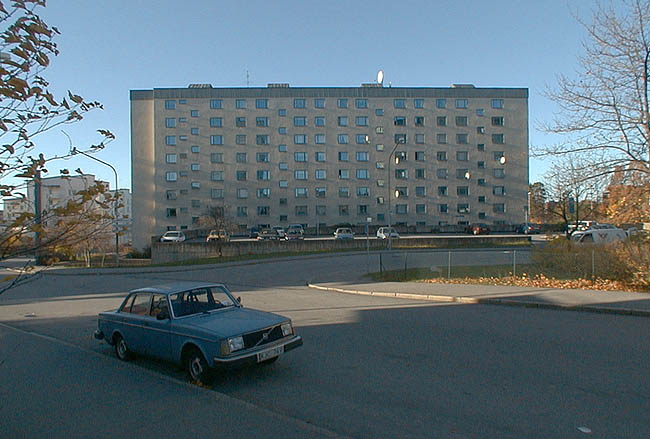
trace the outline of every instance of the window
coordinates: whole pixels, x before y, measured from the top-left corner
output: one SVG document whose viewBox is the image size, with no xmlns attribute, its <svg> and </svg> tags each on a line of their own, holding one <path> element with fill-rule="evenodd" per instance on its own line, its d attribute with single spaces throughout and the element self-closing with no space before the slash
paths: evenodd
<svg viewBox="0 0 650 439">
<path fill-rule="evenodd" d="M 237 99 L 236 102 L 236 108 L 239 109 L 246 109 L 247 107 L 247 101 L 244 99 Z"/>
<path fill-rule="evenodd" d="M 244 134 L 237 134 L 236 137 L 236 144 L 239 145 L 245 145 L 247 142 L 247 136 Z"/>
<path fill-rule="evenodd" d="M 469 203 L 460 203 L 458 204 L 457 205 L 457 213 L 470 213 Z"/>
<path fill-rule="evenodd" d="M 301 127 L 303 127 L 307 125 L 307 120 L 306 116 L 294 116 L 293 120 L 294 122 L 294 126 Z"/>
<path fill-rule="evenodd" d="M 295 152 L 294 155 L 294 161 L 297 162 L 306 162 L 308 159 L 307 152 Z"/>
<path fill-rule="evenodd" d="M 184 141 L 186 141 L 188 137 L 187 135 L 180 135 L 179 138 L 179 140 Z"/>
<path fill-rule="evenodd" d="M 282 170 L 288 170 L 288 164 L 285 162 L 279 162 L 279 169 Z"/>
<path fill-rule="evenodd" d="M 177 195 L 176 191 L 172 190 L 168 190 L 167 192 L 166 190 L 166 199 L 169 200 L 173 200 L 177 199 Z"/>
<path fill-rule="evenodd" d="M 177 215 L 177 209 L 175 208 L 167 208 L 166 211 L 166 217 L 176 217 Z"/>
<path fill-rule="evenodd" d="M 339 151 L 338 154 L 338 160 L 341 161 L 349 161 L 349 153 L 346 151 Z"/>
<path fill-rule="evenodd" d="M 356 137 L 356 143 L 359 144 L 365 144 L 369 143 L 369 136 L 366 134 L 357 134 Z"/>
<path fill-rule="evenodd" d="M 366 169 L 357 169 L 356 172 L 356 177 L 357 179 L 364 180 L 369 179 L 369 171 Z"/>
<path fill-rule="evenodd" d="M 479 212 L 478 214 L 478 218 L 481 219 L 485 219 L 486 217 L 486 213 L 484 212 Z"/>
<path fill-rule="evenodd" d="M 308 214 L 308 206 L 304 205 L 300 205 L 295 207 L 295 215 L 298 216 L 307 216 Z"/>
<path fill-rule="evenodd" d="M 237 209 L 237 216 L 240 217 L 247 217 L 247 207 L 245 206 L 238 206 Z"/>
<path fill-rule="evenodd" d="M 377 108 L 375 111 L 376 116 L 383 116 L 384 114 L 384 112 L 383 108 Z"/>
<path fill-rule="evenodd" d="M 406 187 L 396 187 L 395 190 L 395 194 L 397 198 L 407 198 L 408 196 L 408 188 Z"/>
<path fill-rule="evenodd" d="M 214 199 L 223 199 L 224 197 L 224 189 L 212 188 L 211 191 L 211 198 Z"/>
<path fill-rule="evenodd" d="M 199 111 L 197 110 L 191 110 L 190 113 L 190 117 L 194 118 L 198 118 L 199 116 Z"/>
<path fill-rule="evenodd" d="M 381 161 L 377 161 L 379 162 L 376 162 L 376 168 L 379 169 L 384 169 L 385 167 L 385 163 Z"/>
<path fill-rule="evenodd" d="M 375 130 L 376 134 L 383 134 L 384 132 L 384 128 L 380 126 L 376 127 Z"/>
<path fill-rule="evenodd" d="M 166 100 L 165 103 L 165 109 L 169 110 L 173 110 L 176 109 L 176 101 L 174 100 Z"/>
<path fill-rule="evenodd" d="M 395 156 L 398 160 L 399 158 L 398 162 L 408 161 L 408 155 L 407 151 L 397 151 L 395 152 Z"/>
<path fill-rule="evenodd" d="M 257 170 L 256 172 L 257 180 L 270 180 L 270 171 L 268 170 Z"/>
<path fill-rule="evenodd" d="M 447 137 L 446 133 L 438 133 L 436 137 L 437 143 L 440 144 L 446 144 L 447 142 Z"/>
<path fill-rule="evenodd" d="M 337 101 L 337 107 L 340 108 L 348 108 L 348 99 L 346 98 L 339 98 Z"/>
<path fill-rule="evenodd" d="M 486 197 L 483 195 L 482 195 L 478 197 L 478 202 L 481 203 L 486 203 Z"/>
<path fill-rule="evenodd" d="M 339 169 L 338 173 L 339 177 L 339 179 L 343 179 L 344 180 L 349 179 L 349 170 L 347 169 Z"/>
<path fill-rule="evenodd" d="M 192 181 L 191 184 L 191 188 L 194 189 L 200 189 L 200 182 L 196 181 Z"/>
<path fill-rule="evenodd" d="M 447 213 L 448 211 L 448 205 L 446 204 L 439 204 L 438 207 L 439 212 L 442 213 Z"/>
<path fill-rule="evenodd" d="M 339 197 L 344 198 L 348 198 L 349 196 L 349 188 L 347 187 L 340 187 L 339 190 Z"/>
<path fill-rule="evenodd" d="M 326 178 L 326 170 L 324 169 L 317 169 L 315 172 L 315 178 L 318 180 L 325 180 Z"/>
<path fill-rule="evenodd" d="M 194 208 L 200 208 L 200 200 L 191 200 L 191 207 Z"/>
<path fill-rule="evenodd" d="M 437 169 L 436 174 L 437 178 L 440 179 L 447 179 L 448 177 L 448 171 L 449 170 L 440 168 L 441 169 Z"/>
<path fill-rule="evenodd" d="M 415 143 L 418 144 L 424 144 L 425 142 L 425 134 L 419 133 L 420 134 L 415 134 Z"/>
<path fill-rule="evenodd" d="M 469 196 L 469 187 L 467 186 L 458 186 L 457 189 L 457 195 L 460 196 Z"/>
<path fill-rule="evenodd" d="M 221 117 L 211 117 L 209 121 L 211 127 L 222 127 L 223 125 L 223 118 Z"/>
<path fill-rule="evenodd" d="M 240 152 L 236 153 L 236 162 L 241 163 L 246 163 L 247 161 L 247 153 L 243 152 Z"/>
<path fill-rule="evenodd" d="M 177 181 L 178 177 L 177 173 L 173 171 L 169 171 L 167 172 L 166 173 L 166 181 L 170 182 L 174 182 Z"/>
<path fill-rule="evenodd" d="M 247 171 L 239 170 L 237 171 L 236 172 L 236 180 L 240 181 L 244 181 L 247 180 Z"/>
<path fill-rule="evenodd" d="M 408 170 L 406 169 L 395 169 L 395 178 L 398 179 L 408 179 Z"/>
<path fill-rule="evenodd" d="M 286 134 L 287 134 L 287 128 L 285 127 L 279 127 L 278 129 L 278 133 L 283 135 Z"/>
<path fill-rule="evenodd" d="M 191 128 L 191 135 L 199 135 L 199 128 L 195 127 Z"/>
<path fill-rule="evenodd" d="M 298 134 L 294 135 L 294 143 L 297 144 L 306 144 L 307 142 L 307 135 L 305 134 Z"/>
<path fill-rule="evenodd" d="M 384 151 L 384 145 L 382 144 L 377 144 L 376 147 L 376 151 Z"/>
<path fill-rule="evenodd" d="M 308 171 L 306 170 L 295 170 L 294 172 L 294 176 L 295 180 L 307 180 L 308 178 Z"/>
<path fill-rule="evenodd" d="M 408 212 L 408 205 L 406 204 L 396 204 L 395 209 L 397 214 L 407 214 Z"/>
<path fill-rule="evenodd" d="M 491 104 L 492 108 L 495 109 L 503 109 L 504 107 L 504 100 L 502 99 L 492 99 Z"/>
<path fill-rule="evenodd" d="M 210 108 L 213 109 L 222 109 L 222 100 L 218 99 L 213 99 L 211 100 L 210 101 Z"/>
<path fill-rule="evenodd" d="M 485 151 L 485 145 L 483 144 L 477 144 L 477 150 L 480 151 Z"/>
<path fill-rule="evenodd" d="M 349 142 L 349 136 L 346 134 L 339 134 L 338 137 L 338 143 L 341 144 L 348 144 Z"/>
<path fill-rule="evenodd" d="M 468 108 L 468 100 L 466 99 L 456 99 L 456 108 L 460 109 L 464 109 Z"/>
<path fill-rule="evenodd" d="M 210 159 L 211 163 L 223 163 L 223 153 L 211 153 L 210 155 Z"/>
<path fill-rule="evenodd" d="M 318 162 L 325 162 L 326 160 L 326 153 L 324 152 L 316 152 L 315 155 L 315 160 Z"/>
<path fill-rule="evenodd" d="M 224 179 L 224 171 L 211 171 L 211 177 L 210 175 L 211 181 L 223 181 Z"/>
<path fill-rule="evenodd" d="M 366 116 L 356 116 L 355 120 L 356 126 L 368 126 L 368 117 Z"/>
<path fill-rule="evenodd" d="M 379 205 L 383 205 L 385 201 L 384 198 L 385 197 L 380 196 L 376 198 L 376 203 Z"/>
<path fill-rule="evenodd" d="M 377 182 L 377 186 L 380 187 L 384 187 L 385 183 L 383 179 L 378 179 Z"/>
<path fill-rule="evenodd" d="M 394 139 L 395 143 L 398 144 L 406 144 L 407 142 L 407 134 L 399 133 L 400 134 L 395 134 Z"/>
<path fill-rule="evenodd" d="M 347 205 L 340 205 L 338 206 L 339 212 L 339 216 L 348 216 L 349 214 L 349 206 Z"/>
<path fill-rule="evenodd" d="M 424 116 L 416 116 L 415 119 L 415 126 L 424 126 L 425 119 Z"/>
<path fill-rule="evenodd" d="M 191 166 L 191 170 L 195 172 L 198 171 L 200 171 L 200 164 L 198 163 L 192 163 Z"/>
<path fill-rule="evenodd" d="M 501 161 L 504 156 L 504 151 L 494 151 L 493 153 L 493 157 L 494 161 Z"/>
<path fill-rule="evenodd" d="M 326 124 L 326 118 L 323 116 L 316 116 L 314 120 L 315 126 L 325 126 Z"/>
<path fill-rule="evenodd" d="M 358 151 L 356 154 L 356 160 L 361 162 L 365 162 L 369 160 L 369 153 L 366 151 Z"/>
<path fill-rule="evenodd" d="M 323 98 L 316 98 L 314 102 L 315 109 L 316 108 L 325 108 L 325 99 Z"/>
<path fill-rule="evenodd" d="M 469 176 L 469 170 L 465 168 L 460 168 L 456 169 L 456 178 L 461 179 L 467 179 Z"/>
<path fill-rule="evenodd" d="M 259 109 L 267 109 L 268 107 L 268 100 L 266 99 L 256 99 L 256 108 Z"/>
<path fill-rule="evenodd" d="M 256 126 L 259 127 L 268 127 L 269 125 L 269 121 L 268 117 L 256 117 Z"/>
<path fill-rule="evenodd" d="M 369 188 L 367 187 L 357 187 L 357 197 L 369 197 Z"/>
<path fill-rule="evenodd" d="M 446 108 L 447 104 L 446 99 L 442 98 L 436 100 L 436 107 L 440 109 L 442 109 Z"/>
<path fill-rule="evenodd" d="M 270 207 L 268 206 L 257 206 L 257 215 L 260 216 L 268 216 L 270 212 Z"/>
<path fill-rule="evenodd" d="M 319 198 L 325 198 L 326 196 L 326 191 L 327 191 L 325 187 L 318 187 L 316 188 L 315 189 L 315 196 Z"/>
<path fill-rule="evenodd" d="M 447 117 L 445 116 L 437 116 L 436 119 L 437 126 L 447 126 Z"/>
<path fill-rule="evenodd" d="M 394 125 L 397 126 L 406 126 L 407 124 L 407 120 L 405 116 L 396 116 L 394 119 Z"/>
<path fill-rule="evenodd" d="M 438 161 L 447 161 L 447 152 L 445 151 L 438 151 L 436 155 Z"/>
<path fill-rule="evenodd" d="M 505 178 L 505 170 L 502 168 L 496 168 L 494 169 L 493 170 L 493 174 L 494 178 Z"/>
<path fill-rule="evenodd" d="M 175 118 L 166 118 L 165 120 L 165 124 L 166 128 L 175 128 L 176 126 L 177 119 Z"/>
<path fill-rule="evenodd" d="M 403 109 L 407 108 L 407 104 L 406 99 L 394 99 L 394 108 L 398 108 Z"/>
<path fill-rule="evenodd" d="M 262 163 L 268 163 L 270 160 L 270 154 L 267 152 L 260 152 L 256 153 L 256 161 Z"/>
<path fill-rule="evenodd" d="M 299 188 L 296 188 L 295 191 L 295 197 L 298 198 L 304 198 L 308 197 L 308 189 L 303 187 Z"/>
<path fill-rule="evenodd" d="M 236 126 L 239 127 L 246 127 L 246 117 L 236 117 L 235 122 L 236 120 Z"/>
<path fill-rule="evenodd" d="M 356 108 L 361 109 L 369 108 L 368 107 L 368 103 L 367 99 L 357 99 L 356 98 L 355 103 Z"/>
<path fill-rule="evenodd" d="M 174 146 L 177 144 L 176 137 L 177 136 L 166 136 L 165 139 L 166 145 Z"/>
<path fill-rule="evenodd" d="M 173 164 L 177 163 L 177 154 L 166 154 L 166 163 Z"/>
<path fill-rule="evenodd" d="M 306 108 L 306 100 L 303 98 L 296 98 L 298 99 L 294 99 L 294 108 Z"/>
<path fill-rule="evenodd" d="M 185 117 L 179 117 L 178 120 L 179 123 L 187 123 L 187 118 Z"/>
<path fill-rule="evenodd" d="M 416 213 L 419 214 L 425 214 L 426 212 L 426 205 L 424 204 L 416 204 Z"/>
<path fill-rule="evenodd" d="M 288 186 L 288 181 L 286 180 L 280 180 L 279 183 L 279 187 L 282 188 L 287 188 Z"/>
<path fill-rule="evenodd" d="M 492 126 L 504 126 L 504 118 L 503 116 L 499 116 L 497 117 L 493 117 L 491 118 L 491 122 Z"/>
<path fill-rule="evenodd" d="M 481 126 L 478 126 L 477 129 L 477 134 L 484 134 L 485 132 L 485 127 Z"/>
<path fill-rule="evenodd" d="M 278 147 L 279 152 L 287 152 L 287 145 L 285 144 L 280 144 Z"/>
<path fill-rule="evenodd" d="M 340 116 L 337 118 L 338 124 L 338 126 L 348 126 L 348 117 L 346 116 Z"/>
<path fill-rule="evenodd" d="M 468 153 L 467 151 L 457 151 L 456 156 L 456 160 L 459 161 L 468 161 L 469 158 Z"/>
<path fill-rule="evenodd" d="M 486 164 L 485 161 L 478 161 L 477 164 L 477 168 L 480 169 L 484 169 L 486 168 Z"/>
<path fill-rule="evenodd" d="M 468 120 L 467 116 L 456 116 L 455 120 L 456 124 L 456 126 L 460 126 L 464 127 L 468 125 Z"/>
<path fill-rule="evenodd" d="M 240 199 L 244 199 L 248 198 L 248 189 L 244 188 L 238 188 L 237 191 L 237 198 Z"/>
<path fill-rule="evenodd" d="M 495 144 L 503 144 L 505 143 L 504 134 L 492 134 L 492 143 Z"/>
<path fill-rule="evenodd" d="M 283 117 L 285 117 L 287 113 L 287 110 L 285 109 L 278 109 L 278 116 Z"/>
<path fill-rule="evenodd" d="M 417 186 L 416 189 L 416 196 L 419 197 L 425 197 L 426 195 L 426 187 L 424 186 Z"/>
<path fill-rule="evenodd" d="M 505 194 L 505 187 L 503 186 L 494 186 L 492 191 L 493 195 L 502 196 L 506 195 Z"/>
<path fill-rule="evenodd" d="M 424 108 L 424 100 L 422 99 L 415 99 L 414 102 L 414 107 L 417 108 Z"/>
<path fill-rule="evenodd" d="M 505 213 L 505 204 L 503 203 L 496 203 L 494 204 L 493 205 L 493 212 L 496 213 Z"/>
<path fill-rule="evenodd" d="M 424 179 L 425 177 L 425 169 L 421 168 L 417 169 L 416 170 L 415 175 L 416 179 Z"/>
<path fill-rule="evenodd" d="M 211 135 L 210 138 L 211 145 L 223 145 L 223 136 L 221 135 Z"/>
<path fill-rule="evenodd" d="M 357 214 L 360 215 L 366 215 L 368 212 L 368 206 L 366 205 L 358 205 L 357 210 Z"/>
<path fill-rule="evenodd" d="M 456 136 L 456 143 L 459 144 L 468 144 L 468 134 L 464 133 L 457 133 Z"/>
</svg>

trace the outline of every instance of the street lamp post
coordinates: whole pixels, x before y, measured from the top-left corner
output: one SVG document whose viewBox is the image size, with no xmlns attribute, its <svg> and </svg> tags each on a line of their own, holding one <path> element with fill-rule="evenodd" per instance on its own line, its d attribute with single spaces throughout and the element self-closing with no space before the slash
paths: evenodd
<svg viewBox="0 0 650 439">
<path fill-rule="evenodd" d="M 396 143 L 389 156 L 388 167 L 388 205 L 389 239 L 389 243 L 388 248 L 392 250 L 392 224 L 391 211 L 392 189 L 391 180 L 392 174 L 391 165 L 393 160 L 393 156 L 398 146 L 406 143 L 406 137 L 400 137 L 396 139 Z M 396 163 L 398 163 L 398 159 L 395 157 Z"/>
<path fill-rule="evenodd" d="M 77 149 L 73 147 L 72 150 L 72 154 L 81 154 L 91 159 L 101 163 L 111 168 L 115 175 L 115 188 L 114 211 L 115 242 L 115 263 L 116 267 L 119 267 L 119 239 L 118 216 L 118 175 L 116 170 L 111 164 L 86 153 Z"/>
</svg>

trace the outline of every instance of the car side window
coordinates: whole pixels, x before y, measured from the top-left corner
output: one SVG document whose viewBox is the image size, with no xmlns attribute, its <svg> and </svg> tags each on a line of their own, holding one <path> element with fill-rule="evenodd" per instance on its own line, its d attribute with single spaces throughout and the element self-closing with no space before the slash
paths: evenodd
<svg viewBox="0 0 650 439">
<path fill-rule="evenodd" d="M 169 315 L 169 310 L 166 296 L 161 294 L 154 294 L 152 298 L 152 303 L 150 315 L 155 318 L 158 314 L 163 313 Z"/>
<path fill-rule="evenodd" d="M 147 293 L 141 293 L 137 294 L 130 309 L 130 313 L 134 314 L 143 315 L 148 315 L 150 308 L 151 294 Z"/>
<path fill-rule="evenodd" d="M 120 312 L 124 312 L 129 313 L 135 297 L 135 294 L 132 294 L 126 299 L 123 305 L 120 310 Z"/>
</svg>

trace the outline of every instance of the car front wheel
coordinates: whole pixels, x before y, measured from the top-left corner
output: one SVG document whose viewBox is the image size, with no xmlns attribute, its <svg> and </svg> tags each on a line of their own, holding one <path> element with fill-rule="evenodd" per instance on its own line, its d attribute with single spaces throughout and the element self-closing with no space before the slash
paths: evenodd
<svg viewBox="0 0 650 439">
<path fill-rule="evenodd" d="M 132 354 L 127 345 L 124 339 L 121 335 L 117 335 L 115 341 L 114 346 L 116 355 L 119 359 L 123 361 L 127 361 L 132 358 Z"/>
<path fill-rule="evenodd" d="M 200 351 L 194 349 L 187 355 L 186 360 L 186 367 L 188 375 L 191 381 L 205 384 L 210 378 L 210 370 L 209 366 Z"/>
</svg>

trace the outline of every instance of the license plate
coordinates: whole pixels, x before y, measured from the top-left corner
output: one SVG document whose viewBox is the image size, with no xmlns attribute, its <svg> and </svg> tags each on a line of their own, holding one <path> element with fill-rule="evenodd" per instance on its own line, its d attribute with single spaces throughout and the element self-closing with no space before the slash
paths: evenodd
<svg viewBox="0 0 650 439">
<path fill-rule="evenodd" d="M 278 356 L 284 352 L 284 346 L 279 346 L 274 348 L 260 352 L 257 355 L 257 362 L 261 362 L 271 358 L 277 357 Z"/>
</svg>

